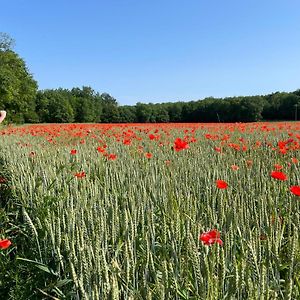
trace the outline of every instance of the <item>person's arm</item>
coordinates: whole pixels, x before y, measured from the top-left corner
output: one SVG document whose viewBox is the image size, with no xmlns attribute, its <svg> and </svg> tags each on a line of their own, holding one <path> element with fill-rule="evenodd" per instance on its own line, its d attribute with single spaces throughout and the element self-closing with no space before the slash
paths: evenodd
<svg viewBox="0 0 300 300">
<path fill-rule="evenodd" d="M 0 123 L 5 119 L 6 115 L 6 111 L 2 110 L 1 112 L 0 110 Z"/>
</svg>

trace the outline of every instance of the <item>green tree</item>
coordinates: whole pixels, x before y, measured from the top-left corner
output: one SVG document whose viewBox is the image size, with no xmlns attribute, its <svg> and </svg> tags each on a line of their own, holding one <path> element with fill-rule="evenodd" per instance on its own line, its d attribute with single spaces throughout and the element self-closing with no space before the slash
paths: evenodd
<svg viewBox="0 0 300 300">
<path fill-rule="evenodd" d="M 120 106 L 119 109 L 119 122 L 122 123 L 133 123 L 137 122 L 136 115 L 136 110 L 135 106 L 131 106 L 127 105 L 125 106 Z"/>
<path fill-rule="evenodd" d="M 73 108 L 75 115 L 75 121 L 78 122 L 92 122 L 99 121 L 99 116 L 102 112 L 101 105 L 99 101 L 96 100 L 97 96 L 94 90 L 90 87 L 83 86 L 82 89 L 78 88 L 74 88 L 70 91 L 74 99 L 73 104 Z"/>
<path fill-rule="evenodd" d="M 115 98 L 114 98 L 107 93 L 104 93 L 100 95 L 101 99 L 102 109 L 101 122 L 108 123 L 115 123 L 119 122 L 120 115 L 119 117 L 119 115 L 118 104 Z"/>
<path fill-rule="evenodd" d="M 60 89 L 55 90 L 46 90 L 38 92 L 36 101 L 37 107 L 37 112 L 42 122 L 53 123 L 69 123 L 74 121 L 74 112 L 71 103 L 71 94 L 68 90 Z"/>
<path fill-rule="evenodd" d="M 37 83 L 29 72 L 23 59 L 22 59 L 14 52 L 9 47 L 11 46 L 9 42 L 5 40 L 2 40 L 0 35 L 0 108 L 9 111 L 8 118 L 9 120 L 14 122 L 35 121 L 37 117 L 35 113 L 35 100 L 37 89 Z"/>
</svg>

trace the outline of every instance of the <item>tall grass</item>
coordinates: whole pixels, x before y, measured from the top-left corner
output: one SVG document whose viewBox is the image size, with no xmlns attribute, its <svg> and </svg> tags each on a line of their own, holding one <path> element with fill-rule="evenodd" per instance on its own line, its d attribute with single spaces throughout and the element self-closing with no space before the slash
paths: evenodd
<svg viewBox="0 0 300 300">
<path fill-rule="evenodd" d="M 45 137 L 18 133 L 1 136 L 0 156 L 5 158 L 5 166 L 10 175 L 10 185 L 14 195 L 13 206 L 6 210 L 8 214 L 19 209 L 18 222 L 24 225 L 27 243 L 25 248 L 16 238 L 18 264 L 46 274 L 45 281 L 35 280 L 30 286 L 32 298 L 45 296 L 71 299 L 300 299 L 300 249 L 299 236 L 300 220 L 299 216 L 300 200 L 289 192 L 289 186 L 299 184 L 299 165 L 295 163 L 288 167 L 292 157 L 299 157 L 297 150 L 281 155 L 264 141 L 276 146 L 278 141 L 288 138 L 287 132 L 297 130 L 288 126 L 268 131 L 262 131 L 261 126 L 243 127 L 234 125 L 221 127 L 198 126 L 193 133 L 187 132 L 198 140 L 190 145 L 189 149 L 177 152 L 171 148 L 175 138 L 184 136 L 184 126 L 165 130 L 159 127 L 163 147 L 156 141 L 151 141 L 148 136 L 152 129 L 132 127 L 138 138 L 132 138 L 132 144 L 128 146 L 122 144 L 124 127 L 114 127 L 103 131 L 91 126 L 91 132 L 84 137 L 86 143 L 79 143 L 80 139 L 62 131 L 58 137 L 54 137 L 56 144 L 45 142 Z M 204 246 L 199 239 L 199 234 L 215 228 L 220 231 L 223 245 Z M 275 163 L 282 164 L 290 180 L 281 182 L 269 177 Z M 100 140 L 108 145 L 106 152 L 117 154 L 117 160 L 110 160 L 96 151 Z M 247 151 L 237 151 L 227 146 L 231 142 L 239 142 L 239 138 L 246 139 Z M 218 190 L 214 182 L 218 179 L 225 180 L 230 186 L 225 190 Z M 215 140 L 204 138 L 207 133 L 219 135 Z M 83 170 L 87 176 L 77 179 L 74 174 Z M 230 140 L 225 142 L 220 139 L 226 134 L 230 134 Z M 215 152 L 214 147 L 221 145 L 223 153 Z M 69 155 L 72 148 L 77 149 L 77 155 Z M 149 159 L 145 157 L 144 152 L 150 152 L 153 156 Z M 230 165 L 239 165 L 239 170 L 233 171 Z M 12 299 L 17 283 L 9 292 Z M 18 286 L 18 296 L 22 296 L 22 287 Z M 255 147 L 256 141 L 262 141 L 261 147 Z"/>
</svg>

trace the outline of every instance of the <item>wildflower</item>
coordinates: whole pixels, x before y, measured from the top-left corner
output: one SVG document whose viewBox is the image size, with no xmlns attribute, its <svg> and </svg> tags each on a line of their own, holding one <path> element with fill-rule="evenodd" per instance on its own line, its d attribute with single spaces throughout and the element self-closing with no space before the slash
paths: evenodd
<svg viewBox="0 0 300 300">
<path fill-rule="evenodd" d="M 300 196 L 300 186 L 291 186 L 290 188 L 290 192 L 297 196 Z"/>
<path fill-rule="evenodd" d="M 287 148 L 280 148 L 279 151 L 281 154 L 286 154 L 288 150 Z"/>
<path fill-rule="evenodd" d="M 294 157 L 295 158 L 290 159 L 292 160 L 292 163 L 297 164 L 298 163 L 298 159 Z"/>
<path fill-rule="evenodd" d="M 86 174 L 83 170 L 82 172 L 75 173 L 75 177 L 80 178 L 82 178 L 86 176 Z"/>
<path fill-rule="evenodd" d="M 76 149 L 72 149 L 70 152 L 71 155 L 76 155 L 77 151 Z"/>
<path fill-rule="evenodd" d="M 216 184 L 217 188 L 222 189 L 226 189 L 228 186 L 227 182 L 222 180 L 216 180 Z"/>
<path fill-rule="evenodd" d="M 107 158 L 107 159 L 111 160 L 115 160 L 117 157 L 117 155 L 115 154 L 109 154 Z"/>
<path fill-rule="evenodd" d="M 277 164 L 275 164 L 274 166 L 277 171 L 278 171 L 284 168 L 282 167 L 284 166 Z"/>
<path fill-rule="evenodd" d="M 124 145 L 131 145 L 131 140 L 129 139 L 124 139 L 123 142 Z"/>
<path fill-rule="evenodd" d="M 145 153 L 145 157 L 149 159 L 152 158 L 152 154 L 150 153 Z"/>
<path fill-rule="evenodd" d="M 175 142 L 174 143 L 174 150 L 178 152 L 179 151 L 186 149 L 190 148 L 189 147 L 188 143 L 184 141 L 180 138 L 176 138 Z"/>
<path fill-rule="evenodd" d="M 288 179 L 287 175 L 285 173 L 277 171 L 273 171 L 271 174 L 271 177 L 278 180 L 285 181 Z"/>
<path fill-rule="evenodd" d="M 220 232 L 215 229 L 203 233 L 199 236 L 199 240 L 205 245 L 209 246 L 215 243 L 217 243 L 221 246 L 223 245 L 223 241 L 220 238 Z"/>
<path fill-rule="evenodd" d="M 231 165 L 231 169 L 234 171 L 235 171 L 239 170 L 239 166 L 235 165 Z"/>
<path fill-rule="evenodd" d="M 97 146 L 97 150 L 99 153 L 103 153 L 107 150 L 104 149 L 106 148 L 104 147 L 99 146 L 98 148 Z"/>
<path fill-rule="evenodd" d="M 12 244 L 10 240 L 8 239 L 3 239 L 5 240 L 0 240 L 0 249 L 4 250 L 5 249 L 6 249 Z"/>
</svg>

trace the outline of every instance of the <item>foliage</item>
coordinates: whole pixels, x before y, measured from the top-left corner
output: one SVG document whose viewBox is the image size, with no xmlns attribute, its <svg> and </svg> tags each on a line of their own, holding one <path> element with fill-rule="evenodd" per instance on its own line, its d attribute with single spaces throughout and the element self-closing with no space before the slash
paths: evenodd
<svg viewBox="0 0 300 300">
<path fill-rule="evenodd" d="M 6 118 L 10 121 L 16 122 L 33 121 L 38 121 L 36 117 L 32 118 L 35 114 L 35 100 L 37 88 L 37 83 L 33 80 L 32 76 L 27 69 L 24 61 L 14 52 L 10 50 L 0 51 L 0 107 L 10 112 Z"/>
</svg>

